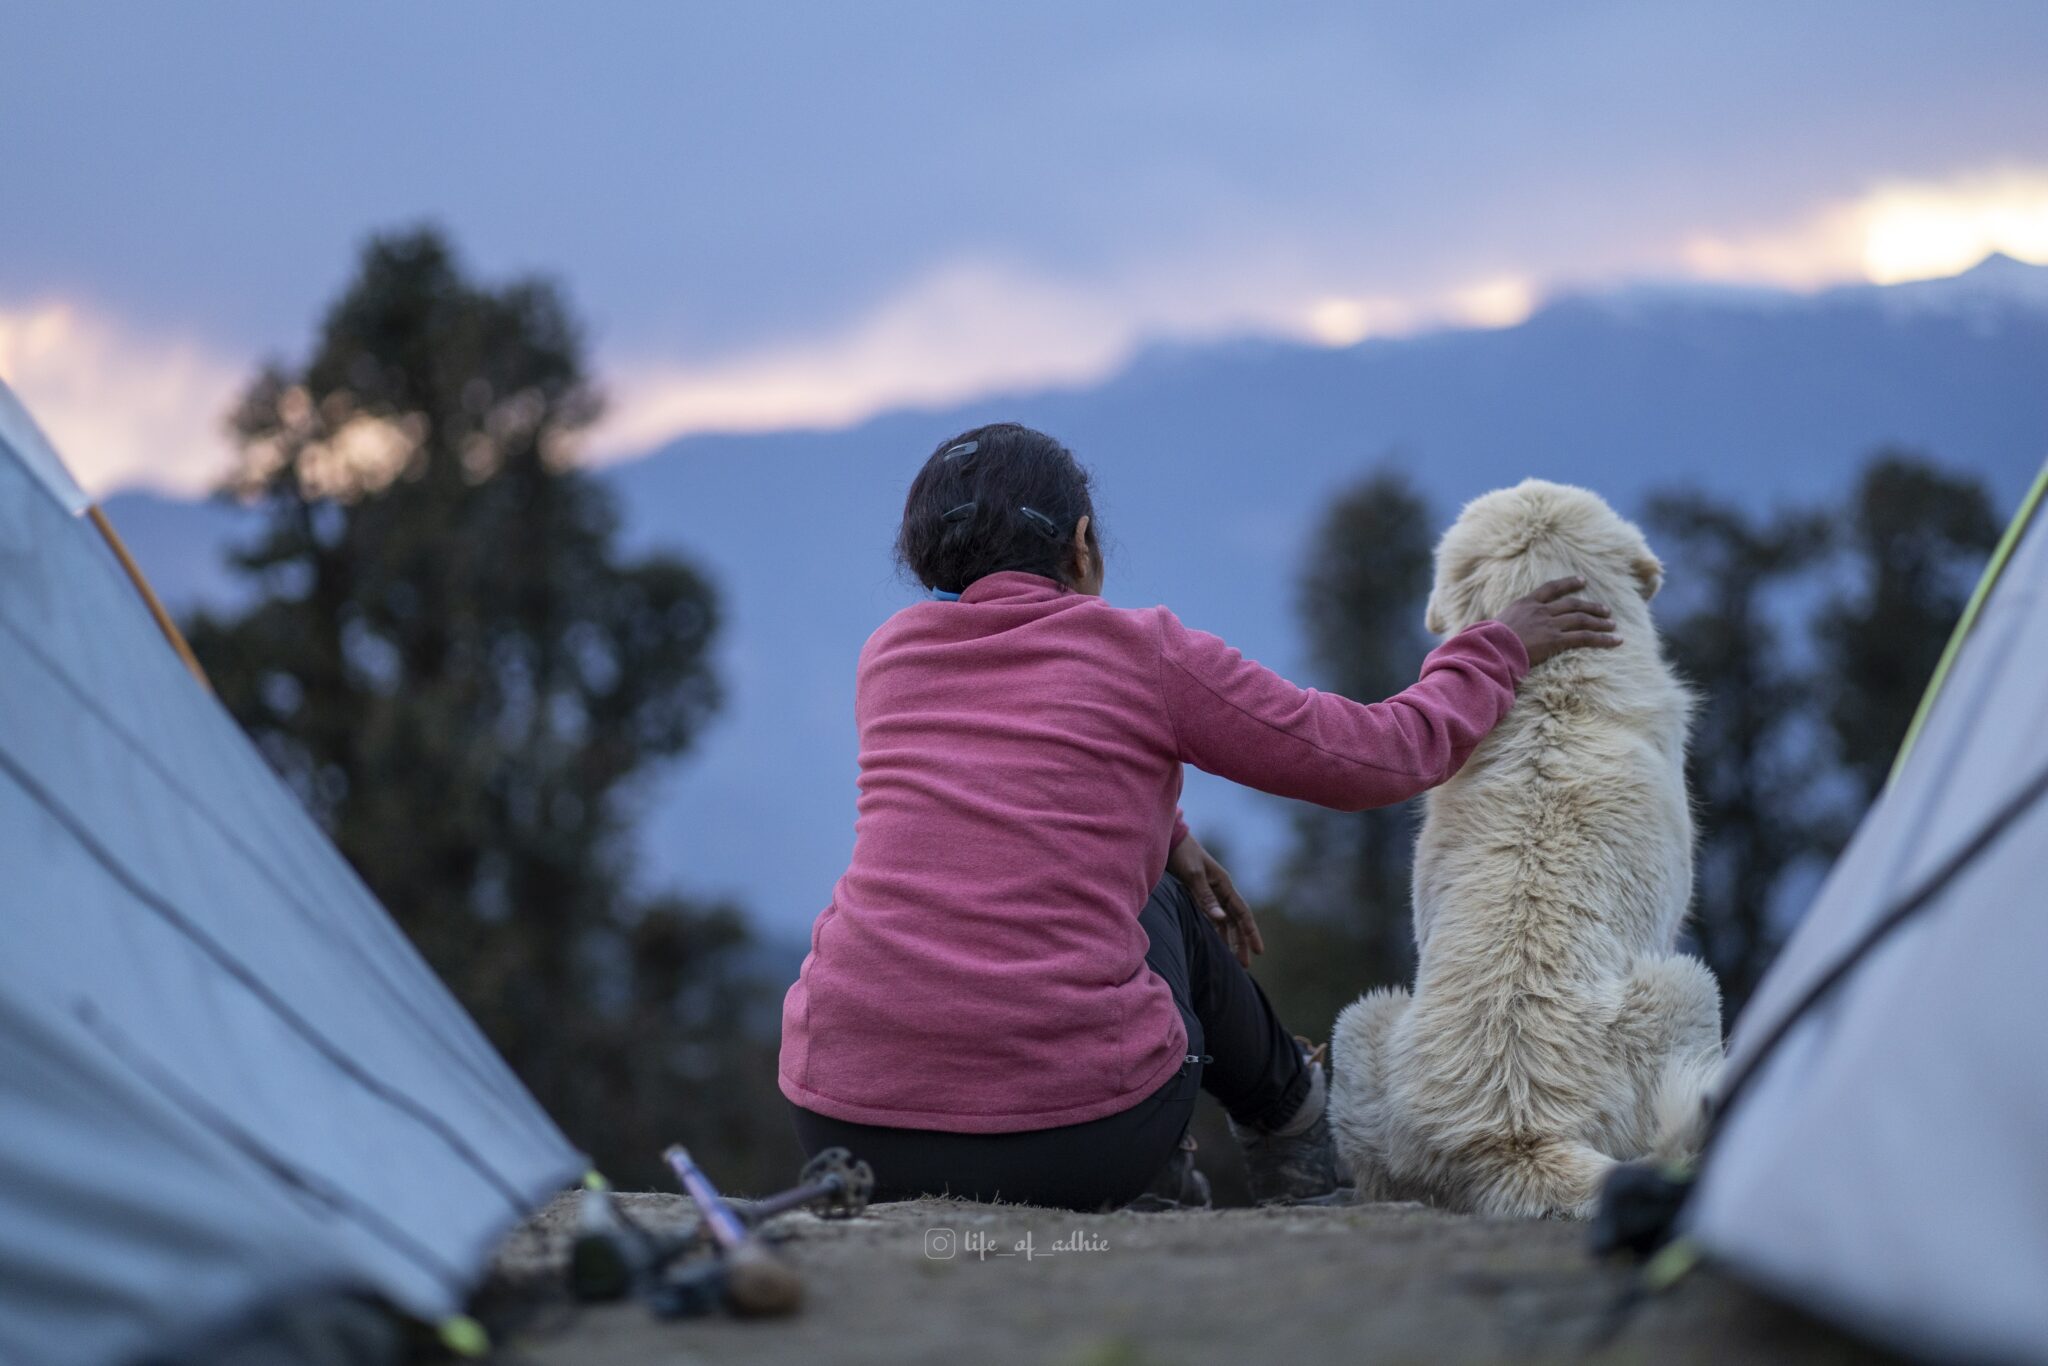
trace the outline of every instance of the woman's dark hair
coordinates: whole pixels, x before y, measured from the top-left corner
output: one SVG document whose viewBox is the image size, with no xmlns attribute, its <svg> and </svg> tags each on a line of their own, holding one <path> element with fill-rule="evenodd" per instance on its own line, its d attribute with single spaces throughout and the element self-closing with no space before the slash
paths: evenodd
<svg viewBox="0 0 2048 1366">
<path fill-rule="evenodd" d="M 1090 518 L 1089 547 L 1100 556 L 1088 475 L 1068 449 L 1047 435 L 1016 423 L 999 423 L 968 430 L 938 445 L 910 486 L 896 548 L 899 562 L 925 587 L 956 593 L 988 574 L 1009 570 L 1028 572 L 1071 584 L 1074 567 L 1071 544 L 1075 527 L 1083 515 Z"/>
</svg>

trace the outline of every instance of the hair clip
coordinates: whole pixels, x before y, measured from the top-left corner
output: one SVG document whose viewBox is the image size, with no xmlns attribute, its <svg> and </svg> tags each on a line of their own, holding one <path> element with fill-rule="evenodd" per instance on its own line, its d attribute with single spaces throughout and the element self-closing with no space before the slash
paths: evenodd
<svg viewBox="0 0 2048 1366">
<path fill-rule="evenodd" d="M 1019 512 L 1048 537 L 1057 540 L 1060 534 L 1057 526 L 1051 518 L 1031 507 L 1020 505 Z"/>
<path fill-rule="evenodd" d="M 977 506 L 976 501 L 968 501 L 954 507 L 942 514 L 941 521 L 947 523 L 954 523 L 964 520 L 973 514 Z"/>
<path fill-rule="evenodd" d="M 978 440 L 967 440 L 947 449 L 942 456 L 942 460 L 949 461 L 956 460 L 975 453 L 978 448 Z"/>
</svg>

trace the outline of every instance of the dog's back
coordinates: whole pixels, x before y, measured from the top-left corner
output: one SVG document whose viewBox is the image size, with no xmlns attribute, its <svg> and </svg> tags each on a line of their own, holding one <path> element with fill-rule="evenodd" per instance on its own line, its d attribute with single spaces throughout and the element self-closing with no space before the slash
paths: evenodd
<svg viewBox="0 0 2048 1366">
<path fill-rule="evenodd" d="M 1376 992 L 1347 1011 L 1337 1027 L 1334 1117 L 1341 1145 L 1367 1189 L 1488 1212 L 1583 1214 L 1612 1160 L 1639 1155 L 1653 1143 L 1657 1105 L 1668 1105 L 1673 1051 L 1696 1054 L 1708 1032 L 1718 1052 L 1718 1000 L 1704 1029 L 1699 1021 L 1701 966 L 1669 956 L 1690 893 L 1691 829 L 1682 771 L 1689 697 L 1662 660 L 1646 604 L 1660 571 L 1637 532 L 1590 493 L 1531 483 L 1475 502 L 1442 545 L 1430 625 L 1439 631 L 1487 617 L 1542 580 L 1576 572 L 1613 608 L 1624 643 L 1618 650 L 1566 652 L 1531 671 L 1515 708 L 1455 777 L 1431 794 L 1415 861 L 1415 925 L 1420 963 L 1414 993 Z M 1497 582 L 1475 586 L 1465 565 L 1483 565 Z"/>
</svg>

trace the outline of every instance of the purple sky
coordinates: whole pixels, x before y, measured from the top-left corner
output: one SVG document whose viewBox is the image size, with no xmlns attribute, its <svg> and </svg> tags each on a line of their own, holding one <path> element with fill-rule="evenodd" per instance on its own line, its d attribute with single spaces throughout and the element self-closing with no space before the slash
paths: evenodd
<svg viewBox="0 0 2048 1366">
<path fill-rule="evenodd" d="M 1270 331 L 1336 341 L 1441 322 L 1510 322 L 1546 291 L 1633 276 L 1706 277 L 1808 285 L 1871 274 L 1934 273 L 1973 244 L 2048 256 L 2048 5 L 1772 3 L 1515 5 L 843 4 L 828 6 L 522 3 L 54 5 L 0 1 L 6 80 L 0 83 L 0 374 L 21 389 L 89 483 L 201 484 L 218 464 L 220 406 L 258 357 L 298 355 L 368 230 L 429 219 L 445 224 L 482 272 L 548 271 L 569 286 L 618 402 L 599 453 L 626 454 L 680 430 L 843 421 L 891 404 L 1100 376 L 1146 339 Z"/>
</svg>

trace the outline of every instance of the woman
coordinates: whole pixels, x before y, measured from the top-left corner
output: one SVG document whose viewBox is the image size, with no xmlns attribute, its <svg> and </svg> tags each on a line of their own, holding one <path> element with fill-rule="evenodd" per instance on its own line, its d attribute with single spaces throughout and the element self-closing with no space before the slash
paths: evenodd
<svg viewBox="0 0 2048 1366">
<path fill-rule="evenodd" d="M 1415 686 L 1373 706 L 1297 687 L 1160 608 L 1121 610 L 1101 600 L 1104 572 L 1087 475 L 1059 442 L 1022 426 L 1003 423 L 966 432 L 936 449 L 910 487 L 897 545 L 900 558 L 932 596 L 892 616 L 865 644 L 856 675 L 861 787 L 853 859 L 815 925 L 809 954 L 784 1006 L 780 1080 L 806 1152 L 841 1144 L 872 1163 L 882 1199 L 934 1192 L 1093 1210 L 1133 1200 L 1175 1154 L 1201 1087 L 1220 1099 L 1245 1150 L 1257 1199 L 1311 1199 L 1336 1188 L 1321 1071 L 1284 1027 L 1245 967 L 1262 945 L 1248 908 L 1178 814 L 1183 763 L 1274 793 L 1349 811 L 1403 801 L 1448 778 L 1510 707 L 1521 675 L 1557 649 L 1616 644 L 1605 608 L 1570 597 L 1578 582 L 1559 581 L 1432 651 Z"/>
</svg>

